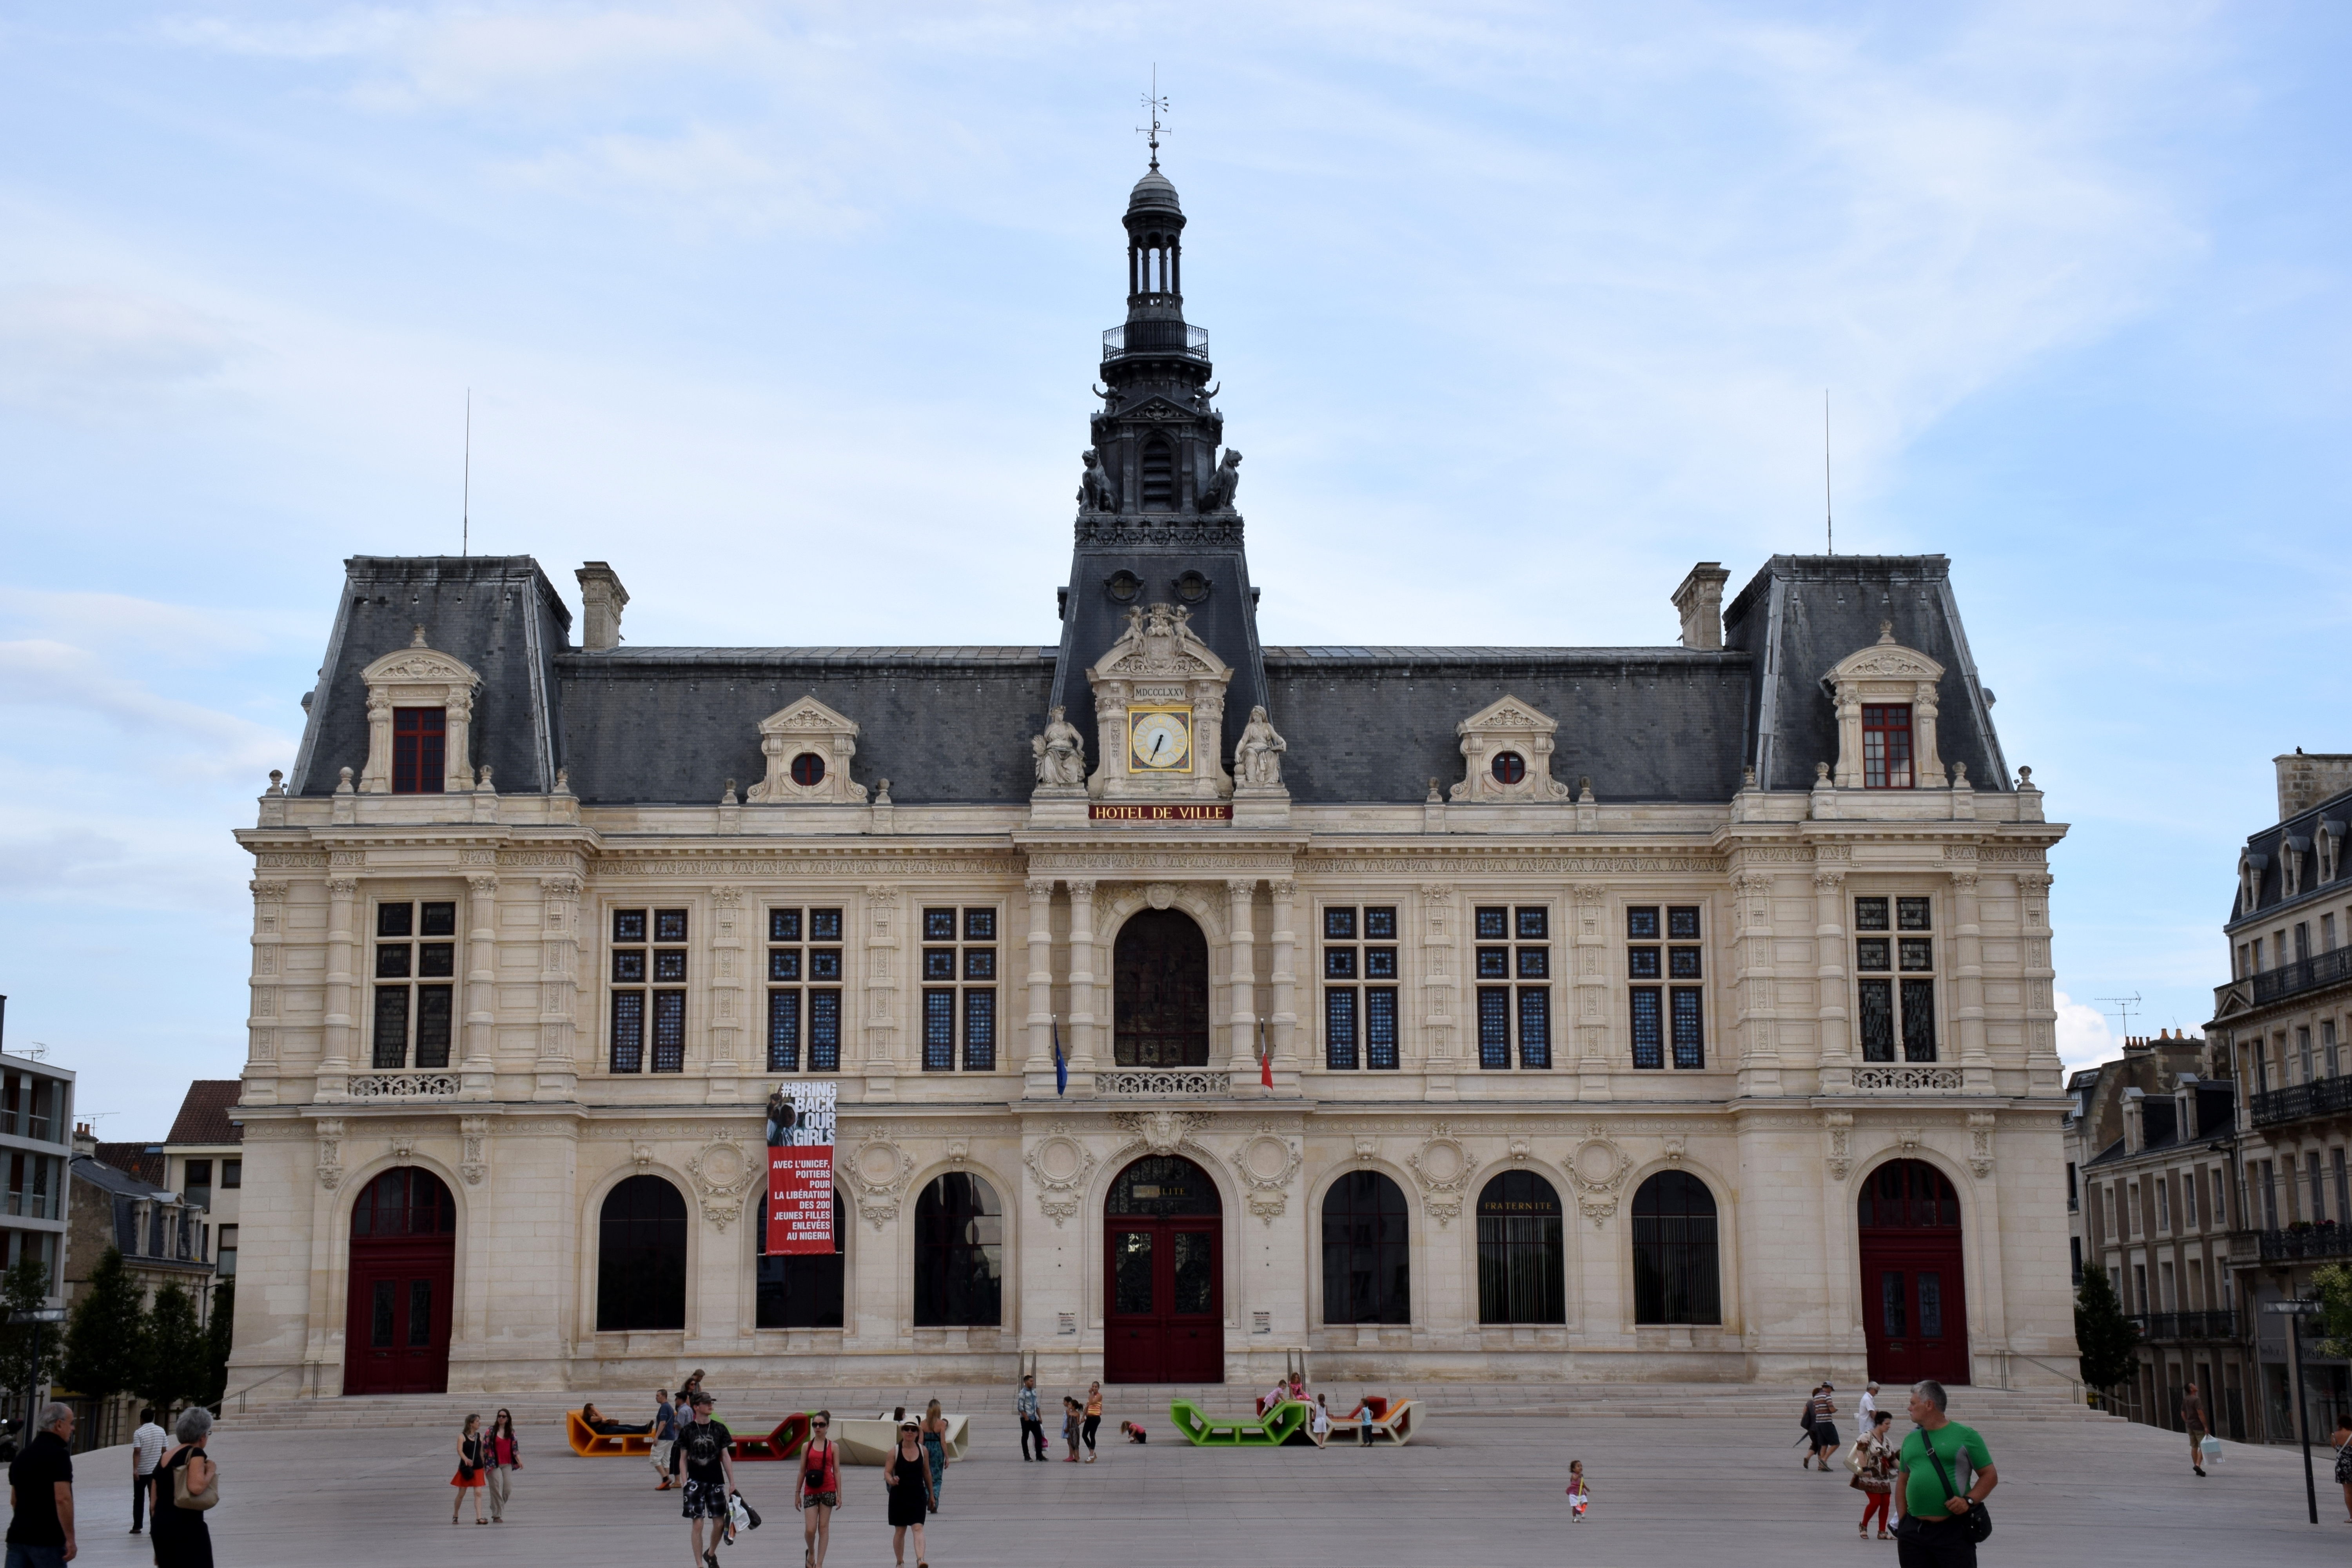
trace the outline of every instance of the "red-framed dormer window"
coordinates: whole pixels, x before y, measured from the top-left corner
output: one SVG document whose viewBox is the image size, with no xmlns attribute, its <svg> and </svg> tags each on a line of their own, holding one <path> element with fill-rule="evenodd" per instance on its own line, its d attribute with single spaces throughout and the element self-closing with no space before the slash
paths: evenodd
<svg viewBox="0 0 2352 1568">
<path fill-rule="evenodd" d="M 394 715 L 392 790 L 396 794 L 444 792 L 446 727 L 446 710 L 441 708 L 397 708 Z"/>
<path fill-rule="evenodd" d="M 1912 745 L 1912 707 L 1906 705 L 1865 705 L 1863 709 L 1864 787 L 1874 789 L 1907 789 L 1915 787 Z"/>
</svg>

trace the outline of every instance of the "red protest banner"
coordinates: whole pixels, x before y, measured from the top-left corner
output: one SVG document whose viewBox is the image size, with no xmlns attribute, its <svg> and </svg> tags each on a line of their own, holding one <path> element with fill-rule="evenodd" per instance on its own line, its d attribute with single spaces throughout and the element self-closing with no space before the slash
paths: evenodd
<svg viewBox="0 0 2352 1568">
<path fill-rule="evenodd" d="M 778 1084 L 769 1100 L 766 1118 L 767 1173 L 765 1251 L 770 1256 L 834 1253 L 832 1173 L 835 1139 L 836 1087 L 831 1083 L 801 1081 Z"/>
</svg>

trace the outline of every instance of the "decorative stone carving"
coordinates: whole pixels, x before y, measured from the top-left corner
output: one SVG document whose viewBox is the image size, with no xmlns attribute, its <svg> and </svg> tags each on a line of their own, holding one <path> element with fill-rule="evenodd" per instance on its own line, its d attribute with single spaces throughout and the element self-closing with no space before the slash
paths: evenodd
<svg viewBox="0 0 2352 1568">
<path fill-rule="evenodd" d="M 1843 1111 L 1826 1112 L 1823 1121 L 1826 1135 L 1826 1162 L 1831 1175 L 1841 1182 L 1847 1178 L 1851 1168 L 1851 1142 L 1852 1113 Z"/>
<path fill-rule="evenodd" d="M 1839 751 L 1832 780 L 1837 789 L 1864 788 L 1862 714 L 1864 704 L 1908 705 L 1912 710 L 1912 739 L 1916 787 L 1946 788 L 1948 777 L 1937 748 L 1937 688 L 1946 669 L 1938 662 L 1894 640 L 1892 621 L 1885 621 L 1877 643 L 1840 660 L 1822 679 L 1832 693 L 1838 723 Z"/>
<path fill-rule="evenodd" d="M 947 1141 L 944 1151 L 944 1158 L 950 1166 L 961 1168 L 968 1163 L 970 1155 L 969 1139 L 956 1138 Z"/>
<path fill-rule="evenodd" d="M 1115 1113 L 1114 1121 L 1129 1134 L 1130 1145 L 1139 1144 L 1152 1155 L 1168 1156 L 1188 1149 L 1198 1150 L 1191 1136 L 1212 1121 L 1209 1113 L 1160 1109 L 1150 1110 Z"/>
<path fill-rule="evenodd" d="M 1173 884 L 1166 882 L 1155 882 L 1148 885 L 1145 892 L 1146 901 L 1154 910 L 1164 910 L 1171 907 L 1176 900 L 1177 889 Z"/>
<path fill-rule="evenodd" d="M 1671 1135 L 1663 1140 L 1663 1157 L 1673 1165 L 1680 1166 L 1686 1158 L 1686 1139 L 1679 1135 Z"/>
<path fill-rule="evenodd" d="M 1559 722 L 1508 694 L 1457 723 L 1461 752 L 1465 761 L 1465 776 L 1448 792 L 1451 801 L 1475 803 L 1518 803 L 1571 799 L 1568 786 L 1551 778 L 1549 768 Z M 1517 757 L 1516 767 L 1507 759 Z"/>
<path fill-rule="evenodd" d="M 1249 1189 L 1245 1205 L 1267 1226 L 1286 1211 L 1287 1189 L 1304 1160 L 1300 1142 L 1263 1131 L 1243 1146 L 1236 1164 Z"/>
<path fill-rule="evenodd" d="M 1087 784 L 1089 796 L 1105 801 L 1205 801 L 1230 798 L 1234 785 L 1223 766 L 1223 702 L 1234 670 L 1190 628 L 1187 608 L 1164 603 L 1129 608 L 1126 630 L 1087 674 L 1095 700 L 1097 730 L 1096 771 Z M 1143 710 L 1139 718 L 1159 714 L 1160 734 L 1178 734 L 1185 743 L 1181 762 L 1167 767 L 1137 766 L 1130 750 L 1130 708 Z"/>
<path fill-rule="evenodd" d="M 1970 1112 L 1969 1122 L 1971 1134 L 1971 1150 L 1969 1163 L 1972 1173 L 1979 1179 L 1990 1178 L 1994 1169 L 1994 1134 L 1998 1120 L 1994 1112 Z"/>
<path fill-rule="evenodd" d="M 336 1191 L 342 1178 L 341 1146 L 344 1132 L 344 1121 L 339 1118 L 323 1118 L 315 1123 L 318 1150 L 317 1175 L 322 1188 L 331 1193 Z"/>
<path fill-rule="evenodd" d="M 736 1141 L 714 1138 L 688 1162 L 688 1170 L 697 1184 L 701 1210 L 706 1221 L 723 1233 L 732 1219 L 740 1213 L 746 1197 L 758 1173 L 758 1164 Z"/>
<path fill-rule="evenodd" d="M 368 752 L 356 785 L 359 794 L 387 794 L 392 791 L 393 716 L 395 708 L 438 708 L 443 710 L 445 730 L 443 794 L 465 794 L 474 787 L 468 735 L 473 697 L 480 683 L 479 676 L 459 659 L 427 647 L 422 625 L 415 626 L 411 645 L 374 659 L 362 670 L 369 727 Z"/>
<path fill-rule="evenodd" d="M 654 1153 L 650 1145 L 643 1142 L 638 1142 L 633 1145 L 632 1153 L 632 1161 L 640 1172 L 649 1172 L 654 1162 Z"/>
<path fill-rule="evenodd" d="M 1907 1157 L 1916 1153 L 1924 1142 L 1921 1129 L 1915 1127 L 1898 1128 L 1895 1132 L 1896 1145 L 1901 1153 Z"/>
<path fill-rule="evenodd" d="M 1065 707 L 1056 706 L 1049 710 L 1047 727 L 1031 740 L 1036 783 L 1041 790 L 1084 791 L 1087 769 L 1083 733 L 1066 721 Z"/>
<path fill-rule="evenodd" d="M 460 1173 L 465 1184 L 470 1186 L 478 1186 L 488 1173 L 486 1145 L 489 1120 L 486 1117 L 465 1117 L 460 1119 L 461 1150 Z"/>
<path fill-rule="evenodd" d="M 1280 754 L 1286 751 L 1286 741 L 1273 729 L 1264 706 L 1255 706 L 1236 744 L 1236 787 L 1248 790 L 1282 791 Z"/>
<path fill-rule="evenodd" d="M 1056 1133 L 1041 1141 L 1030 1150 L 1024 1160 L 1037 1184 L 1039 1210 L 1059 1228 L 1083 1207 L 1087 1182 L 1098 1163 L 1094 1154 L 1076 1139 Z"/>
<path fill-rule="evenodd" d="M 1629 1154 L 1611 1139 L 1605 1128 L 1596 1123 L 1589 1129 L 1587 1138 L 1571 1155 L 1567 1167 L 1577 1192 L 1580 1209 L 1599 1229 L 1617 1210 L 1622 1188 L 1635 1163 Z"/>
<path fill-rule="evenodd" d="M 1359 1132 L 1353 1138 L 1354 1158 L 1360 1162 L 1370 1163 L 1377 1158 L 1377 1140 L 1372 1134 Z"/>
<path fill-rule="evenodd" d="M 1082 472 L 1080 488 L 1076 498 L 1082 510 L 1115 514 L 1120 510 L 1118 484 L 1103 467 L 1097 452 L 1091 447 L 1081 452 Z"/>
<path fill-rule="evenodd" d="M 1465 1193 L 1478 1163 L 1466 1146 L 1453 1134 L 1449 1124 L 1440 1121 L 1406 1161 L 1423 1192 L 1425 1210 L 1444 1227 L 1460 1214 Z"/>
<path fill-rule="evenodd" d="M 856 1145 L 848 1160 L 838 1164 L 856 1195 L 860 1215 L 878 1232 L 886 1223 L 896 1218 L 906 1186 L 918 1166 L 914 1158 L 900 1149 L 883 1128 L 869 1130 Z"/>
<path fill-rule="evenodd" d="M 1233 510 L 1238 485 L 1238 469 L 1243 455 L 1230 447 L 1225 447 L 1217 469 L 1202 492 L 1198 508 L 1202 513 Z"/>
<path fill-rule="evenodd" d="M 852 781 L 850 769 L 861 727 L 809 694 L 760 721 L 761 747 L 766 760 L 766 777 L 745 793 L 747 802 L 767 804 L 862 804 L 867 799 L 866 788 Z M 805 754 L 816 757 L 822 773 L 814 782 L 803 785 L 793 780 L 795 760 Z"/>
<path fill-rule="evenodd" d="M 1963 1086 L 1962 1075 L 1958 1068 L 1898 1066 L 1895 1067 L 1858 1067 L 1853 1069 L 1853 1088 L 1858 1091 L 1883 1092 L 1958 1091 Z"/>
<path fill-rule="evenodd" d="M 388 1142 L 389 1152 L 394 1163 L 405 1164 L 412 1161 L 415 1152 L 415 1135 L 413 1131 L 404 1131 L 392 1135 Z"/>
</svg>

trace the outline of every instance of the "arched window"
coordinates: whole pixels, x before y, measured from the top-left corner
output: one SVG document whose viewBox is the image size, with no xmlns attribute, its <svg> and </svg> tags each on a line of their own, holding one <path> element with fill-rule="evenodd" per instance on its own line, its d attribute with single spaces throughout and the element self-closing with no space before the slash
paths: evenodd
<svg viewBox="0 0 2352 1568">
<path fill-rule="evenodd" d="M 1639 1324 L 1717 1324 L 1720 1322 L 1717 1203 L 1701 1179 L 1686 1172 L 1668 1170 L 1654 1174 L 1642 1184 L 1633 1200 L 1631 1228 L 1634 1279 L 1635 1321 Z"/>
<path fill-rule="evenodd" d="M 1174 468 L 1172 451 L 1166 440 L 1155 436 L 1145 442 L 1141 455 L 1142 505 L 1148 510 L 1171 510 L 1174 504 Z"/>
<path fill-rule="evenodd" d="M 755 1321 L 758 1328 L 843 1328 L 845 1228 L 845 1206 L 838 1189 L 833 1194 L 833 1253 L 770 1255 L 766 1251 L 766 1226 L 756 1217 L 750 1226 L 754 1237 L 757 1276 Z"/>
<path fill-rule="evenodd" d="M 455 1201 L 444 1184 L 429 1171 L 415 1166 L 389 1169 L 372 1180 L 353 1205 L 352 1237 L 375 1240 L 455 1234 L 456 1226 Z"/>
<path fill-rule="evenodd" d="M 987 1183 L 975 1175 L 950 1173 L 926 1186 L 917 1205 L 915 1219 L 915 1283 L 913 1321 L 917 1327 L 1001 1325 L 1003 1213 L 999 1198 Z"/>
<path fill-rule="evenodd" d="M 1480 1322 L 1491 1324 L 1561 1324 L 1565 1322 L 1564 1249 L 1561 1206 L 1556 1191 L 1543 1177 L 1527 1171 L 1506 1171 L 1488 1182 L 1479 1195 L 1476 1212 Z"/>
<path fill-rule="evenodd" d="M 1858 1202 L 1858 1224 L 1861 1228 L 1957 1229 L 1961 1226 L 1959 1201 L 1952 1184 L 1935 1167 L 1920 1160 L 1896 1160 L 1882 1165 L 1865 1180 Z"/>
<path fill-rule="evenodd" d="M 1328 1192 L 1323 1205 L 1324 1322 L 1335 1324 L 1410 1323 L 1408 1221 L 1405 1197 L 1394 1180 L 1377 1171 L 1351 1171 L 1342 1175 Z"/>
<path fill-rule="evenodd" d="M 604 1202 L 600 1220 L 597 1308 L 597 1327 L 600 1331 L 679 1330 L 685 1326 L 688 1215 L 685 1201 L 675 1186 L 660 1176 L 645 1174 L 627 1178 L 614 1188 Z"/>
</svg>

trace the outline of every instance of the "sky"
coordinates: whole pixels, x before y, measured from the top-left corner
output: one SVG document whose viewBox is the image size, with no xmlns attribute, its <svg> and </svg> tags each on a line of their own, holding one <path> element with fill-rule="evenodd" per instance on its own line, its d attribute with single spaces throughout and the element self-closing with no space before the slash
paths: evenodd
<svg viewBox="0 0 2352 1568">
<path fill-rule="evenodd" d="M 1223 4 L 142 5 L 17 1 L 0 12 L 0 965 L 9 1047 L 46 1046 L 107 1139 L 161 1137 L 189 1078 L 234 1076 L 243 1058 L 250 864 L 228 836 L 293 749 L 351 553 L 531 552 L 575 605 L 578 562 L 609 560 L 629 586 L 628 636 L 647 644 L 1051 642 L 1099 331 L 1124 313 L 1123 200 L 1143 166 L 1142 96 L 1170 99 L 1162 163 L 1185 203 L 1187 315 L 1210 331 L 1270 643 L 1670 644 L 1670 592 L 1695 560 L 1721 560 L 1738 589 L 1771 553 L 1822 548 L 1825 427 L 1840 551 L 1945 553 L 2011 764 L 2028 763 L 2069 836 L 2052 857 L 2062 1053 L 2072 1065 L 2113 1055 L 2123 1032 L 2199 1026 L 2210 1010 L 2238 843 L 2275 818 L 2274 754 L 2352 750 L 2340 693 L 2352 371 L 2349 8 L 2322 4 L 1726 5 Z"/>
</svg>

